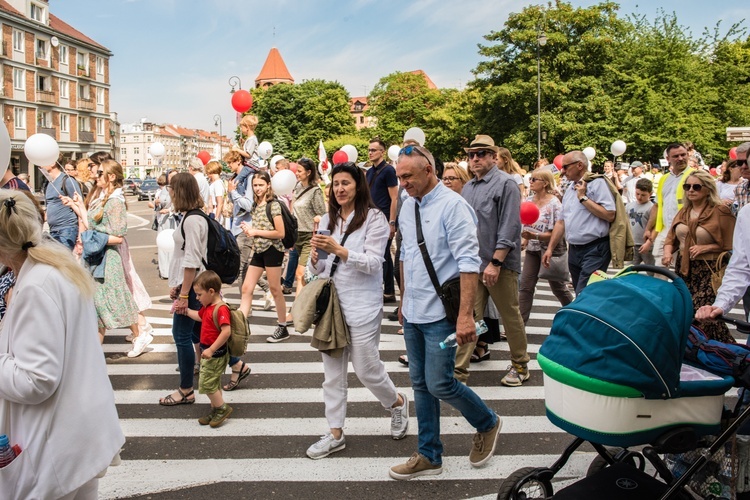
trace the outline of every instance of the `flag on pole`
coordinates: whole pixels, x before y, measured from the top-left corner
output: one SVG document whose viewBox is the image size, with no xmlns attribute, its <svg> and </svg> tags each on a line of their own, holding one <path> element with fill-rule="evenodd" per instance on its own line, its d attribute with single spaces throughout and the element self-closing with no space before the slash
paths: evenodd
<svg viewBox="0 0 750 500">
<path fill-rule="evenodd" d="M 319 164 L 319 172 L 323 181 L 327 186 L 330 182 L 328 176 L 329 165 L 325 148 L 321 139 L 319 142 L 318 154 Z"/>
</svg>

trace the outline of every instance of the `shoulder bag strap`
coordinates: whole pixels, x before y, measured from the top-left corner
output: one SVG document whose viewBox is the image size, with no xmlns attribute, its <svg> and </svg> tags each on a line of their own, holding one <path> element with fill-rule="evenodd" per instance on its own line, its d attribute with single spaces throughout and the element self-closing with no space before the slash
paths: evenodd
<svg viewBox="0 0 750 500">
<path fill-rule="evenodd" d="M 296 199 L 300 199 L 304 194 L 318 186 L 314 185 L 311 185 L 304 189 L 300 194 L 295 197 L 295 201 Z"/>
<path fill-rule="evenodd" d="M 381 169 L 377 171 L 375 175 L 374 174 L 372 178 L 369 182 L 368 185 L 371 189 L 377 179 L 384 170 L 385 170 L 386 166 L 384 165 Z M 375 169 L 375 166 L 371 167 Z"/>
<path fill-rule="evenodd" d="M 415 200 L 415 214 L 416 222 L 417 242 L 427 270 L 428 274 L 438 296 L 442 299 L 443 297 L 442 288 L 439 282 L 434 268 L 428 253 L 422 230 L 420 213 L 418 205 Z"/>
<path fill-rule="evenodd" d="M 337 255 L 333 261 L 331 268 L 330 275 L 329 273 L 329 278 L 332 278 L 337 268 L 338 264 L 340 261 L 340 257 Z M 349 235 L 349 233 L 345 233 L 343 238 L 340 243 L 343 247 Z"/>
</svg>

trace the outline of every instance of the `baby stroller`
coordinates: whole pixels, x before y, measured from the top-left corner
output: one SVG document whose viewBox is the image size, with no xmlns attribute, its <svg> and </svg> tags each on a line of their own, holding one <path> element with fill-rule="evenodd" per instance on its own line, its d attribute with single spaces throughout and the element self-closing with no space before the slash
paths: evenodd
<svg viewBox="0 0 750 500">
<path fill-rule="evenodd" d="M 750 414 L 750 407 L 722 427 L 724 412 L 724 394 L 736 383 L 732 376 L 718 376 L 696 367 L 682 364 L 693 312 L 691 296 L 684 282 L 675 274 L 662 268 L 640 265 L 625 269 L 614 278 L 590 283 L 574 302 L 564 307 L 556 314 L 550 335 L 539 350 L 538 361 L 544 373 L 546 414 L 552 423 L 576 437 L 554 464 L 547 468 L 526 467 L 511 474 L 501 485 L 497 500 L 543 499 L 568 500 L 603 499 L 610 500 L 691 499 L 684 487 L 690 479 L 737 431 Z M 589 468 L 588 476 L 553 494 L 552 480 L 579 447 L 588 441 L 598 454 Z M 699 449 L 702 455 L 677 479 L 659 455 L 683 453 Z M 741 333 L 750 333 L 747 323 L 725 319 L 737 325 Z M 669 281 L 646 276 L 645 271 L 666 275 Z M 653 466 L 659 478 L 645 472 L 646 460 Z M 638 452 L 628 448 L 643 446 Z"/>
</svg>

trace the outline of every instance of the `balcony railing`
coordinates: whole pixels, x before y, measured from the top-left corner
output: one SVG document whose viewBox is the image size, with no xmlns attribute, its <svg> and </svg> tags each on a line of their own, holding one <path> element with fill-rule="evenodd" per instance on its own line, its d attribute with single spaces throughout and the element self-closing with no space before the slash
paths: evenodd
<svg viewBox="0 0 750 500">
<path fill-rule="evenodd" d="M 80 64 L 77 68 L 77 72 L 78 76 L 89 77 L 89 69 L 84 66 L 80 66 Z"/>
<path fill-rule="evenodd" d="M 78 101 L 78 109 L 81 110 L 90 111 L 94 111 L 95 109 L 95 104 L 93 100 L 91 99 L 87 99 L 79 98 Z"/>
<path fill-rule="evenodd" d="M 79 142 L 83 142 L 94 143 L 94 137 L 93 132 L 89 131 L 79 131 Z"/>
<path fill-rule="evenodd" d="M 48 135 L 54 139 L 56 139 L 56 130 L 53 128 L 49 128 L 41 126 L 39 126 L 37 130 L 40 134 L 41 133 Z"/>
<path fill-rule="evenodd" d="M 55 95 L 53 91 L 46 91 L 38 90 L 36 93 L 36 101 L 39 103 L 51 104 L 55 104 Z"/>
</svg>

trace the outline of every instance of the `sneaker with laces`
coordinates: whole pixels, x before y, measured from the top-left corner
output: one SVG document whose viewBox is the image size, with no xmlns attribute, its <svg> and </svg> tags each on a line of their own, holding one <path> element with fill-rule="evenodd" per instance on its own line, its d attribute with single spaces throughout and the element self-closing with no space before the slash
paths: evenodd
<svg viewBox="0 0 750 500">
<path fill-rule="evenodd" d="M 389 474 L 391 478 L 398 480 L 408 480 L 417 477 L 427 475 L 437 475 L 441 474 L 443 470 L 441 464 L 435 465 L 431 464 L 427 458 L 418 453 L 414 453 L 406 463 L 394 466 L 389 469 Z"/>
<path fill-rule="evenodd" d="M 408 429 L 409 420 L 409 411 L 408 413 L 409 405 L 408 400 L 406 395 L 402 393 L 399 393 L 403 399 L 403 403 L 401 406 L 390 409 L 391 415 L 391 435 L 392 439 L 397 440 L 404 438 Z"/>
<path fill-rule="evenodd" d="M 524 381 L 528 380 L 530 376 L 527 366 L 520 366 L 513 364 L 508 367 L 508 371 L 506 375 L 501 379 L 501 384 L 512 387 L 518 387 L 522 385 Z"/>
<path fill-rule="evenodd" d="M 146 333 L 142 333 L 137 337 L 133 340 L 133 346 L 132 350 L 127 353 L 127 357 L 134 358 L 140 356 L 148 345 L 153 341 L 153 335 Z"/>
<path fill-rule="evenodd" d="M 470 464 L 474 467 L 480 467 L 486 463 L 494 454 L 502 425 L 502 419 L 497 415 L 497 423 L 493 428 L 485 432 L 478 432 L 473 436 L 472 443 L 472 449 L 469 456 Z"/>
<path fill-rule="evenodd" d="M 151 324 L 147 322 L 144 326 L 139 326 L 139 335 L 145 334 L 149 334 L 152 335 L 153 333 L 153 328 Z M 125 341 L 131 342 L 136 338 L 131 334 L 130 334 L 125 337 Z"/>
<path fill-rule="evenodd" d="M 290 338 L 290 334 L 288 332 L 287 327 L 282 325 L 278 325 L 274 332 L 272 336 L 267 337 L 266 341 L 271 343 L 275 343 L 280 342 L 286 340 Z"/>
<path fill-rule="evenodd" d="M 343 450 L 346 446 L 344 433 L 343 435 L 343 431 L 341 436 L 338 440 L 333 437 L 332 433 L 328 433 L 320 438 L 319 440 L 308 448 L 306 452 L 307 456 L 312 459 L 321 459 L 333 453 Z"/>
<path fill-rule="evenodd" d="M 232 407 L 225 403 L 220 407 L 213 409 L 213 414 L 210 421 L 210 427 L 215 428 L 219 426 L 230 416 L 233 411 Z"/>
<path fill-rule="evenodd" d="M 264 294 L 264 300 L 263 309 L 264 311 L 268 311 L 272 308 L 274 304 L 274 300 L 273 296 L 270 291 Z"/>
<path fill-rule="evenodd" d="M 200 425 L 209 425 L 214 415 L 216 409 L 212 406 L 210 412 L 206 415 L 199 418 L 198 421 Z"/>
</svg>

